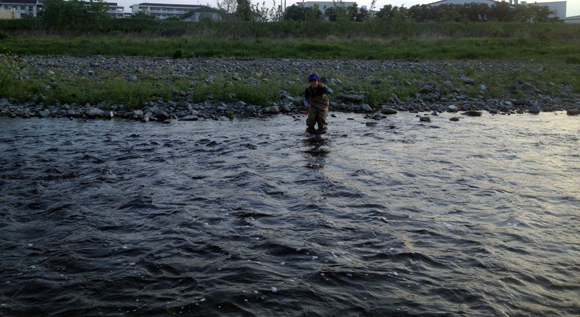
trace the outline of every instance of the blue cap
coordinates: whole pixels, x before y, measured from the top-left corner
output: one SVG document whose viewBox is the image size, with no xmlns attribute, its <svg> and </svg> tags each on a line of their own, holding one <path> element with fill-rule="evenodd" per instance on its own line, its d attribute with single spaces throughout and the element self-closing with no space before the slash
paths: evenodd
<svg viewBox="0 0 580 317">
<path fill-rule="evenodd" d="M 309 83 L 312 80 L 317 80 L 318 82 L 319 78 L 318 75 L 315 73 L 311 74 L 308 78 Z"/>
</svg>

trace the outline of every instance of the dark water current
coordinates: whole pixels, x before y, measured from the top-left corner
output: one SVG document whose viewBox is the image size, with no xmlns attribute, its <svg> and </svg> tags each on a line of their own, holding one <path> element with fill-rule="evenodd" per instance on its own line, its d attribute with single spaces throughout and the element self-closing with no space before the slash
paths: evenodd
<svg viewBox="0 0 580 317">
<path fill-rule="evenodd" d="M 539 115 L 465 117 L 459 122 L 449 122 L 447 113 L 424 125 L 412 114 L 402 113 L 369 127 L 361 114 L 339 114 L 330 120 L 329 133 L 320 137 L 305 134 L 303 121 L 295 122 L 289 116 L 228 122 L 175 122 L 169 125 L 120 121 L 70 121 L 63 119 L 0 119 L 0 316 L 159 316 L 169 315 L 296 316 L 574 316 L 580 313 L 580 118 L 546 112 Z"/>
</svg>

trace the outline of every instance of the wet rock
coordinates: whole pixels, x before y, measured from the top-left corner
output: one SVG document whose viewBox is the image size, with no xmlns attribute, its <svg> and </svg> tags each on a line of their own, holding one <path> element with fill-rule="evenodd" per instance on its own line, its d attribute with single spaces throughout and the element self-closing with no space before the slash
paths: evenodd
<svg viewBox="0 0 580 317">
<path fill-rule="evenodd" d="M 533 105 L 528 108 L 529 113 L 531 113 L 535 114 L 540 113 L 541 110 L 539 106 L 537 105 Z"/>
<path fill-rule="evenodd" d="M 421 122 L 431 122 L 431 117 L 429 116 L 423 116 L 419 118 Z"/>
<path fill-rule="evenodd" d="M 371 105 L 366 104 L 362 104 L 361 109 L 362 107 L 362 111 L 367 112 L 371 112 L 374 110 L 369 106 Z"/>
<path fill-rule="evenodd" d="M 463 115 L 472 116 L 482 116 L 482 112 L 481 111 L 477 111 L 471 110 L 473 111 L 468 111 L 463 113 Z"/>
<path fill-rule="evenodd" d="M 573 116 L 578 115 L 580 115 L 580 109 L 568 109 L 567 111 L 567 115 Z"/>
<path fill-rule="evenodd" d="M 114 116 L 114 112 L 112 111 L 106 111 L 104 114 L 105 118 L 112 119 Z"/>
<path fill-rule="evenodd" d="M 458 117 L 452 117 L 448 120 L 453 121 L 458 121 L 461 119 Z"/>
<path fill-rule="evenodd" d="M 143 122 L 148 122 L 149 121 L 149 117 L 147 116 L 144 117 L 140 120 Z"/>
<path fill-rule="evenodd" d="M 397 110 L 387 107 L 382 107 L 381 109 L 381 113 L 384 114 L 388 115 L 389 114 L 397 114 Z"/>
<path fill-rule="evenodd" d="M 168 119 L 170 117 L 168 113 L 166 111 L 159 109 L 157 109 L 154 114 L 156 118 L 163 121 L 164 120 Z"/>
</svg>

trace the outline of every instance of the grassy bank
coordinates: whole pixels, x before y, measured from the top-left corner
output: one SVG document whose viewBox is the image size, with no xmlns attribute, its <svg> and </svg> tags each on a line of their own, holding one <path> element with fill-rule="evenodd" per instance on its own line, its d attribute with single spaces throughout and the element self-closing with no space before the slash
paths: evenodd
<svg viewBox="0 0 580 317">
<path fill-rule="evenodd" d="M 52 58 L 34 57 L 19 57 L 15 55 L 0 55 L 0 98 L 10 98 L 23 103 L 31 102 L 45 106 L 60 104 L 91 104 L 102 103 L 108 106 L 122 105 L 127 109 L 141 108 L 147 101 L 173 101 L 180 106 L 210 100 L 214 103 L 244 101 L 251 104 L 265 106 L 283 100 L 289 102 L 285 96 L 300 96 L 307 84 L 304 79 L 308 71 L 317 71 L 322 75 L 339 80 L 341 84 L 334 84 L 335 94 L 332 98 L 339 98 L 344 94 L 363 94 L 365 102 L 373 106 L 388 101 L 394 94 L 403 101 L 413 99 L 424 87 L 434 85 L 445 92 L 442 97 L 453 99 L 457 94 L 482 100 L 486 98 L 540 99 L 548 96 L 554 98 L 569 98 L 580 93 L 580 65 L 572 65 L 559 61 L 530 62 L 526 61 L 482 61 L 406 63 L 404 67 L 395 67 L 397 63 L 387 64 L 377 61 L 330 62 L 327 66 L 320 66 L 317 61 L 304 62 L 304 67 L 294 67 L 291 62 L 278 61 L 274 63 L 254 61 L 240 62 L 234 60 L 224 61 L 231 68 L 240 68 L 234 73 L 222 69 L 222 61 L 149 59 L 136 62 L 126 58 L 103 59 L 77 57 L 54 64 Z M 534 88 L 529 90 L 514 89 L 509 87 L 518 82 L 530 83 Z M 465 84 L 463 76 L 473 79 L 474 84 Z M 47 68 L 47 60 L 53 65 Z M 192 64 L 194 71 L 188 70 Z M 480 85 L 485 85 L 485 89 L 480 89 Z M 94 66 L 95 60 L 100 65 Z"/>
<path fill-rule="evenodd" d="M 408 59 L 431 60 L 476 59 L 529 59 L 573 61 L 580 59 L 580 41 L 548 41 L 520 38 L 474 38 L 452 39 L 403 39 L 381 40 L 372 39 L 338 40 L 285 40 L 263 39 L 223 40 L 190 38 L 185 36 L 175 37 L 160 37 L 121 35 L 115 36 L 71 36 L 53 35 L 29 36 L 10 36 L 1 41 L 0 53 L 15 53 L 19 55 L 73 55 L 146 56 L 183 58 L 204 57 L 273 58 L 334 59 Z"/>
</svg>

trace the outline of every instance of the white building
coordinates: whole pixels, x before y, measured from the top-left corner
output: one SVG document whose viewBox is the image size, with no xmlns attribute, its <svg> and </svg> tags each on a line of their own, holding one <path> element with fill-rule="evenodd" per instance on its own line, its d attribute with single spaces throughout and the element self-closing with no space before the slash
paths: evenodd
<svg viewBox="0 0 580 317">
<path fill-rule="evenodd" d="M 10 11 L 10 15 L 13 11 L 15 16 L 18 15 L 23 18 L 24 17 L 29 16 L 33 17 L 37 17 L 42 10 L 43 6 L 43 0 L 0 0 L 0 8 L 6 10 Z"/>
<path fill-rule="evenodd" d="M 557 17 L 560 19 L 565 19 L 566 17 L 567 1 L 544 2 L 543 2 L 542 2 L 520 1 L 520 4 L 534 5 L 545 6 L 549 7 L 550 11 L 552 11 L 555 13 L 552 15 L 549 16 L 551 17 Z"/>
<path fill-rule="evenodd" d="M 494 4 L 501 1 L 487 0 L 440 0 L 442 1 L 432 2 L 434 3 L 429 3 L 428 6 L 438 6 L 444 4 L 455 4 L 464 5 L 470 3 L 481 3 L 488 4 L 490 7 Z"/>
<path fill-rule="evenodd" d="M 118 6 L 118 4 L 117 3 L 103 2 L 107 7 L 107 14 L 112 17 L 115 18 L 123 18 L 124 16 L 124 7 L 122 6 Z"/>
<path fill-rule="evenodd" d="M 185 20 L 192 21 L 199 21 L 199 18 L 203 16 L 209 16 L 213 19 L 219 20 L 219 15 L 214 12 L 209 12 L 207 6 L 196 5 L 174 4 L 150 3 L 141 3 L 130 6 L 133 15 L 141 11 L 153 15 L 159 19 L 165 19 L 171 17 L 180 17 L 189 11 L 194 9 L 195 13 L 190 17 Z"/>
</svg>

